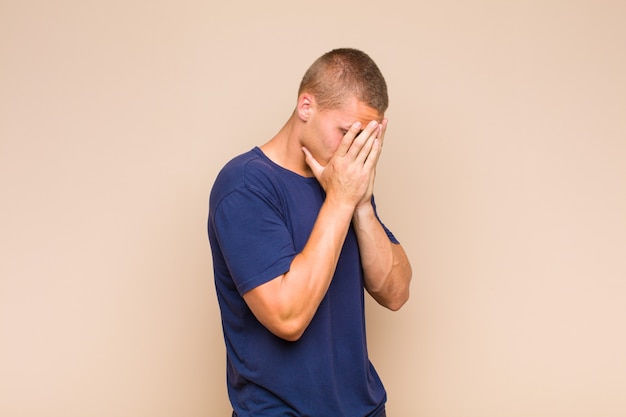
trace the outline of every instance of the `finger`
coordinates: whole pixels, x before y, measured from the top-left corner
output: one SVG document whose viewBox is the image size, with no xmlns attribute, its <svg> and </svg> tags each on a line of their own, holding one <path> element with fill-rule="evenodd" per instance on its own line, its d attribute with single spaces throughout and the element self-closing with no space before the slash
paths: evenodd
<svg viewBox="0 0 626 417">
<path fill-rule="evenodd" d="M 366 127 L 358 136 L 353 142 L 348 152 L 354 159 L 360 159 L 364 161 L 368 154 L 370 149 L 371 143 L 366 147 L 364 146 L 370 142 L 371 142 L 371 139 L 375 138 L 375 134 L 378 129 L 378 122 L 373 119 Z"/>
<path fill-rule="evenodd" d="M 381 131 L 379 135 L 379 138 L 381 142 L 381 147 L 384 142 L 384 138 L 386 131 L 388 123 L 388 119 L 384 118 L 386 119 L 383 119 L 380 125 L 381 127 Z"/>
<path fill-rule="evenodd" d="M 361 123 L 357 121 L 350 128 L 343 138 L 335 153 L 337 155 L 343 156 L 348 152 L 355 138 L 358 135 L 361 128 Z"/>
<path fill-rule="evenodd" d="M 363 144 L 355 160 L 356 161 L 362 164 L 364 164 L 373 149 L 374 143 L 378 140 L 375 131 L 369 136 Z"/>
<path fill-rule="evenodd" d="M 305 156 L 305 161 L 312 171 L 314 175 L 317 179 L 319 179 L 324 168 L 312 155 L 306 147 L 302 147 L 302 151 L 304 152 Z"/>
<path fill-rule="evenodd" d="M 370 157 L 371 152 L 367 154 L 370 161 L 370 163 L 377 164 L 379 157 L 382 152 L 382 148 L 384 143 L 384 137 L 387 124 L 387 119 L 384 119 L 378 127 L 377 132 L 375 137 L 379 143 L 375 146 L 378 146 L 377 152 L 373 155 L 374 159 Z"/>
<path fill-rule="evenodd" d="M 364 162 L 364 166 L 366 169 L 370 169 L 374 170 L 379 158 L 382 146 L 381 139 L 375 138 L 372 142 L 371 150 L 367 155 L 367 157 Z"/>
</svg>

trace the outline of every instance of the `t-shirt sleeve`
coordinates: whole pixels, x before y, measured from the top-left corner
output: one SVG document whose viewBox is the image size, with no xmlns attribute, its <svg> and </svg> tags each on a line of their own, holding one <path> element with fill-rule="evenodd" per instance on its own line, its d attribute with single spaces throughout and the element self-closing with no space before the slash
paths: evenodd
<svg viewBox="0 0 626 417">
<path fill-rule="evenodd" d="M 238 291 L 241 295 L 287 272 L 293 259 L 296 254 L 291 235 L 285 224 L 281 214 L 274 204 L 266 197 L 256 191 L 248 189 L 242 189 L 231 193 L 223 198 L 216 210 L 213 221 L 216 235 L 223 257 Z"/>
<path fill-rule="evenodd" d="M 395 244 L 399 244 L 400 243 L 394 235 L 385 225 L 381 220 L 378 214 L 374 197 L 372 195 L 372 206 L 373 206 L 376 217 L 380 223 L 387 235 L 390 241 Z"/>
</svg>

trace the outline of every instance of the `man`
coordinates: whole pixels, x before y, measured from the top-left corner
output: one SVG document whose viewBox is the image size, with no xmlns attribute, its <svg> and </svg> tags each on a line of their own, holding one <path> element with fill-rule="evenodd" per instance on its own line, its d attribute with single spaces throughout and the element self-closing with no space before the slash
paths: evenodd
<svg viewBox="0 0 626 417">
<path fill-rule="evenodd" d="M 380 304 L 392 310 L 398 310 L 408 299 L 411 268 L 405 252 L 393 235 L 378 219 L 373 195 L 375 172 L 387 124 L 384 114 L 388 105 L 386 82 L 378 68 L 368 55 L 355 49 L 337 49 L 327 53 L 314 62 L 302 79 L 295 110 L 283 128 L 269 142 L 231 160 L 218 175 L 210 195 L 208 230 L 213 256 L 216 289 L 221 312 L 227 355 L 227 386 L 235 416 L 385 417 L 386 392 L 367 354 L 364 312 L 364 289 Z"/>
</svg>

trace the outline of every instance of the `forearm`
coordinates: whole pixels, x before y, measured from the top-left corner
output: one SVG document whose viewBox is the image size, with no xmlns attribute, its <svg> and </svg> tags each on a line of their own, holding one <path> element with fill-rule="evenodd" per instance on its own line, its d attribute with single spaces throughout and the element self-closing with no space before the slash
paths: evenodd
<svg viewBox="0 0 626 417">
<path fill-rule="evenodd" d="M 325 295 L 334 274 L 350 223 L 352 208 L 325 203 L 321 209 L 311 234 L 303 250 L 294 258 L 289 271 L 282 278 L 281 304 L 285 307 L 283 313 L 287 316 L 302 316 L 307 322 L 311 319 Z"/>
<path fill-rule="evenodd" d="M 244 295 L 246 301 L 257 317 L 268 329 L 278 336 L 290 340 L 298 340 L 312 319 L 327 291 L 333 276 L 350 223 L 354 208 L 328 198 L 321 208 L 308 241 L 302 251 L 294 257 L 288 272 Z"/>
<path fill-rule="evenodd" d="M 358 241 L 366 289 L 378 303 L 392 310 L 397 310 L 406 302 L 409 296 L 409 285 L 412 273 L 410 263 L 401 245 L 392 243 L 375 215 L 373 208 L 370 203 L 359 207 L 355 212 L 353 218 L 353 225 Z"/>
</svg>

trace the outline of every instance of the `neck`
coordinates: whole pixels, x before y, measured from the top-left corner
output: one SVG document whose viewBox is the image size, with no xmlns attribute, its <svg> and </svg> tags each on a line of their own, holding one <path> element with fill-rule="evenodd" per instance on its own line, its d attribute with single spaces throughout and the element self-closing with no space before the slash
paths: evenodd
<svg viewBox="0 0 626 417">
<path fill-rule="evenodd" d="M 259 147 L 270 160 L 284 168 L 306 177 L 313 176 L 312 172 L 306 163 L 305 158 L 299 138 L 300 130 L 293 115 L 281 129 L 272 139 Z"/>
</svg>

